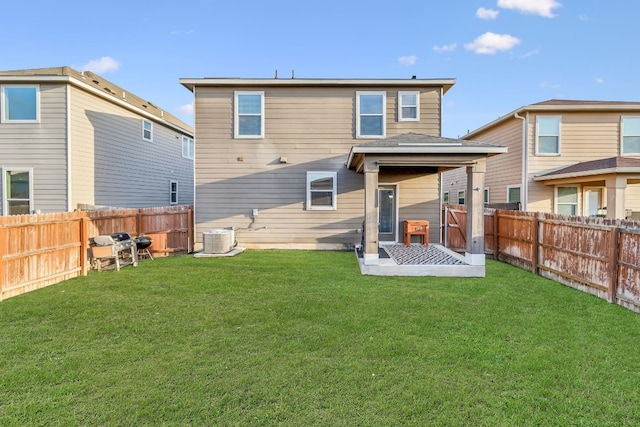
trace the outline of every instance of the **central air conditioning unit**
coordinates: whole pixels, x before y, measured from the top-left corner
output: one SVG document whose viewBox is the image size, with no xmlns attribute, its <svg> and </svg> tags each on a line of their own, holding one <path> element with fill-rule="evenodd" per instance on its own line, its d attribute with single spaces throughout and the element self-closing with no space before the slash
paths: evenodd
<svg viewBox="0 0 640 427">
<path fill-rule="evenodd" d="M 235 232 L 234 228 L 227 228 L 223 229 L 214 229 L 203 233 L 203 252 L 206 254 L 224 254 L 233 250 L 236 245 Z"/>
</svg>

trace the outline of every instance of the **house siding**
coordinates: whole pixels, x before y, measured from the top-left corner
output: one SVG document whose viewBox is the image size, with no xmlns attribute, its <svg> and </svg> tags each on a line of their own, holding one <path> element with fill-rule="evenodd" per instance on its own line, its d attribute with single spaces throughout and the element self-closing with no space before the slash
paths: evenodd
<svg viewBox="0 0 640 427">
<path fill-rule="evenodd" d="M 64 84 L 40 84 L 40 123 L 0 123 L 0 165 L 3 169 L 22 168 L 33 168 L 33 191 L 32 209 L 43 213 L 48 212 L 65 211 L 67 207 L 67 175 L 66 118 L 66 92 Z M 4 188 L 4 174 L 0 174 L 0 180 Z M 2 204 L 0 202 L 0 212 L 4 215 Z"/>
<path fill-rule="evenodd" d="M 123 207 L 141 207 L 164 206 L 169 204 L 169 180 L 178 180 L 180 204 L 193 204 L 193 160 L 182 158 L 182 134 L 148 118 L 144 118 L 153 122 L 153 142 L 142 140 L 142 116 L 76 87 L 72 87 L 71 104 L 72 130 L 71 135 L 72 151 L 72 204 L 90 204 Z"/>
<path fill-rule="evenodd" d="M 440 124 L 440 90 L 431 88 L 422 89 L 420 100 L 421 121 L 417 122 L 396 122 L 397 92 L 403 88 L 264 87 L 265 139 L 233 139 L 233 105 L 234 91 L 253 90 L 257 88 L 200 86 L 195 89 L 196 167 L 196 237 L 200 242 L 202 233 L 211 229 L 234 226 L 240 245 L 253 248 L 348 248 L 360 242 L 364 212 L 364 176 L 347 169 L 346 162 L 351 147 L 369 140 L 355 138 L 355 91 L 367 90 L 386 91 L 386 137 L 411 131 L 439 135 Z M 337 210 L 306 210 L 306 175 L 308 171 L 337 172 Z M 420 206 L 425 196 L 425 188 L 415 192 L 413 185 L 429 183 L 430 200 L 438 201 L 437 176 L 431 178 L 403 181 L 399 189 L 402 200 L 401 215 L 414 216 L 413 206 Z M 422 217 L 433 212 L 433 222 L 438 220 L 437 209 L 432 212 L 419 212 Z M 259 209 L 258 217 L 252 218 L 252 209 Z M 388 181 L 381 171 L 380 182 Z M 280 163 L 280 158 L 286 158 L 287 163 Z"/>
</svg>

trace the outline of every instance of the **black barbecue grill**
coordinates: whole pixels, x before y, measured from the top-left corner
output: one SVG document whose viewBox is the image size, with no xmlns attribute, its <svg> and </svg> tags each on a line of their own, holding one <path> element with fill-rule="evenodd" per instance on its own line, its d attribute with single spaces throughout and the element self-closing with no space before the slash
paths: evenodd
<svg viewBox="0 0 640 427">
<path fill-rule="evenodd" d="M 153 260 L 153 257 L 150 252 L 149 248 L 154 241 L 149 237 L 144 235 L 141 235 L 134 239 L 136 244 L 138 252 L 138 256 L 141 257 L 147 256 Z"/>
</svg>

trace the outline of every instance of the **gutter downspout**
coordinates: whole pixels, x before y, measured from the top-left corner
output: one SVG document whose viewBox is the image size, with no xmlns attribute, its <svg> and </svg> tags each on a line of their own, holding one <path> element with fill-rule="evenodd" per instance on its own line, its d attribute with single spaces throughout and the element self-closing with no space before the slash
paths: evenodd
<svg viewBox="0 0 640 427">
<path fill-rule="evenodd" d="M 72 152 L 71 129 L 71 85 L 67 83 L 66 88 L 66 137 L 67 177 L 66 176 L 67 184 L 67 192 L 66 196 L 67 200 L 67 212 L 73 212 L 72 201 L 72 161 L 71 156 Z"/>
<path fill-rule="evenodd" d="M 514 114 L 514 118 L 522 120 L 522 167 L 521 165 L 522 173 L 522 187 L 521 196 L 522 210 L 525 211 L 527 210 L 528 200 L 528 131 L 529 113 L 527 112 L 525 117 L 520 116 L 517 111 Z"/>
</svg>

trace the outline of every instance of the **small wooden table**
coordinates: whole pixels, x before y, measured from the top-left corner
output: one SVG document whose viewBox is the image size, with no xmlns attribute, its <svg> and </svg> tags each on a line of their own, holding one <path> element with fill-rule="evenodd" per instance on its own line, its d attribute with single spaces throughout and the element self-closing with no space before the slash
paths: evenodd
<svg viewBox="0 0 640 427">
<path fill-rule="evenodd" d="M 405 220 L 404 223 L 404 243 L 408 248 L 411 244 L 411 239 L 412 235 L 416 235 L 420 236 L 420 243 L 428 247 L 429 221 L 419 220 Z"/>
</svg>

